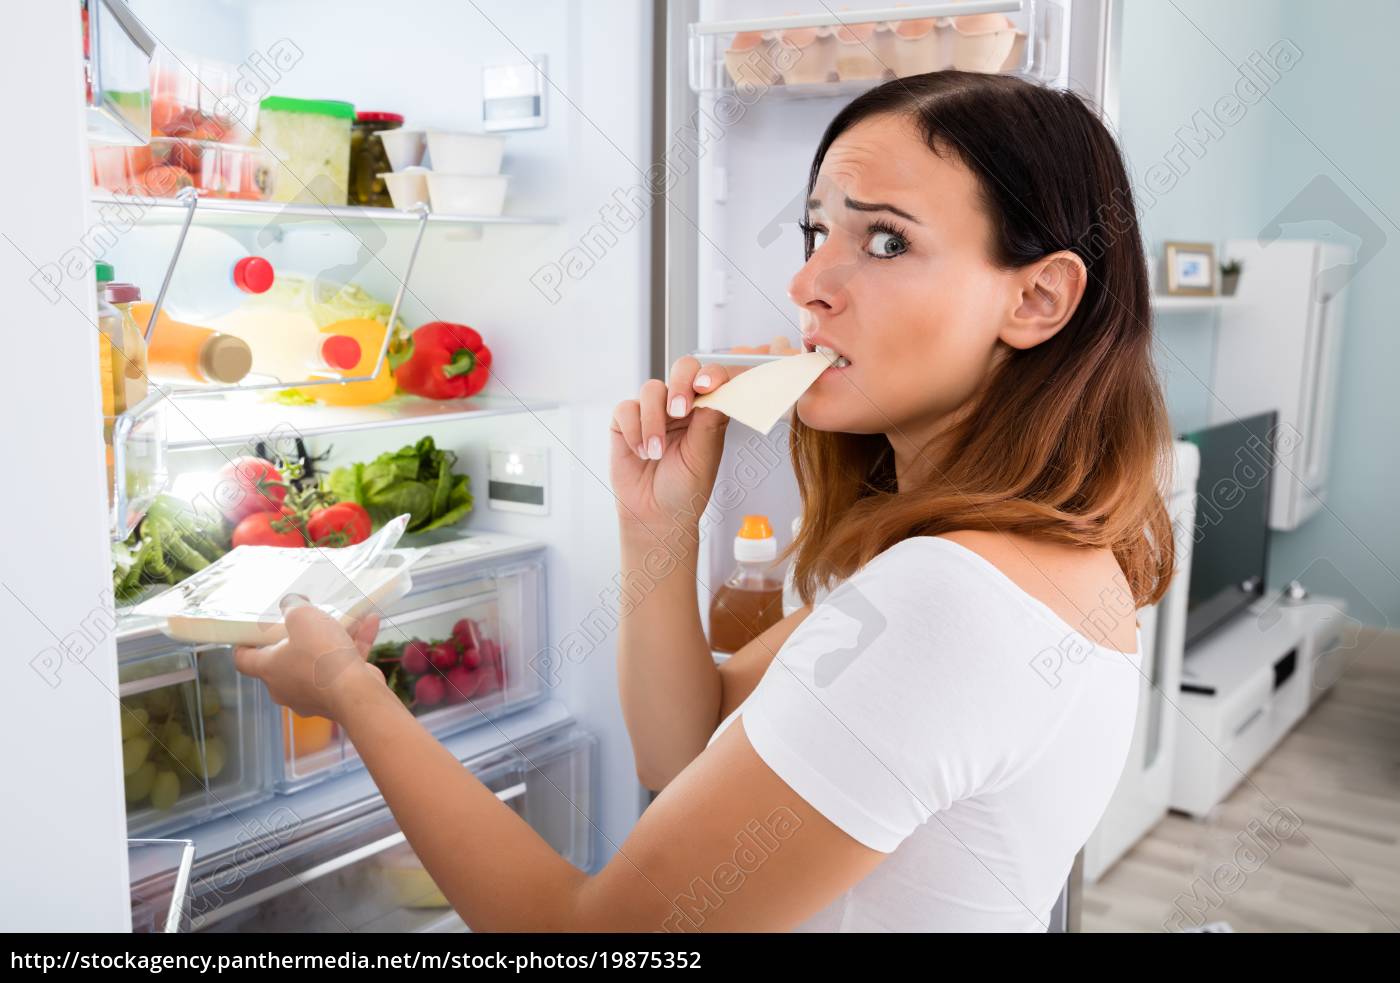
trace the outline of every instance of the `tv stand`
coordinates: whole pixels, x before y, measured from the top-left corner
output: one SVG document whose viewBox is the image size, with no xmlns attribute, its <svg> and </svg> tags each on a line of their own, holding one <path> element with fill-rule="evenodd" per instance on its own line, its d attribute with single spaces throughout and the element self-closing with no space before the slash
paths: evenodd
<svg viewBox="0 0 1400 983">
<path fill-rule="evenodd" d="M 1306 713 L 1314 700 L 1314 686 L 1329 687 L 1340 670 L 1337 660 L 1347 610 L 1344 599 L 1306 595 L 1300 600 L 1293 600 L 1285 590 L 1268 593 L 1186 651 L 1180 693 L 1175 697 L 1179 715 L 1170 807 L 1201 818 L 1223 800 Z"/>
</svg>

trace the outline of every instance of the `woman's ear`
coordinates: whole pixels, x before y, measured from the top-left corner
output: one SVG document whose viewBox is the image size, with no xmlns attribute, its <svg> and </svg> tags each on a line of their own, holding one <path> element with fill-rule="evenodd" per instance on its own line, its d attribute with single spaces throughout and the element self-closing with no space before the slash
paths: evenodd
<svg viewBox="0 0 1400 983">
<path fill-rule="evenodd" d="M 1011 348 L 1029 349 L 1051 338 L 1070 320 L 1083 296 L 1088 272 L 1081 259 L 1072 252 L 1065 250 L 1051 254 L 1014 272 L 1017 293 L 1013 298 L 1014 306 L 998 337 Z"/>
</svg>

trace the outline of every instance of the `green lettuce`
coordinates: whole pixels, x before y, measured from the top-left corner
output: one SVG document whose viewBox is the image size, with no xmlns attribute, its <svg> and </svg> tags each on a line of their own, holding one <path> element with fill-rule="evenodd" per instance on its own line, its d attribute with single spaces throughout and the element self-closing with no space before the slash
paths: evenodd
<svg viewBox="0 0 1400 983">
<path fill-rule="evenodd" d="M 376 528 L 397 515 L 410 513 L 408 532 L 422 532 L 459 523 L 471 510 L 473 502 L 468 475 L 452 473 L 457 459 L 454 453 L 437 449 L 432 437 L 424 437 L 415 444 L 384 454 L 367 464 L 360 463 L 334 470 L 327 479 L 327 490 L 339 500 L 357 502 L 369 512 Z"/>
</svg>

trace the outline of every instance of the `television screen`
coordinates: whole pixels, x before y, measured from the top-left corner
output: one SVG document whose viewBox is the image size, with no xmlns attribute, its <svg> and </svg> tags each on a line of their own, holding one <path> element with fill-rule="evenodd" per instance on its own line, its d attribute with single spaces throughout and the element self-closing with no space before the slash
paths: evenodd
<svg viewBox="0 0 1400 983">
<path fill-rule="evenodd" d="M 1200 449 L 1200 471 L 1196 495 L 1195 540 L 1190 567 L 1185 645 L 1191 646 L 1264 593 L 1269 543 L 1268 523 L 1274 459 L 1273 446 L 1276 413 L 1271 412 L 1203 429 L 1182 436 Z"/>
</svg>

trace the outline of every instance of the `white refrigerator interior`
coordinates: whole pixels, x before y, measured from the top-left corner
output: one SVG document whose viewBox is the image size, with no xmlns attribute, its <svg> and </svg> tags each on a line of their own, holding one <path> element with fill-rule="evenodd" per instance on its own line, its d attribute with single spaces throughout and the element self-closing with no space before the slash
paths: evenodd
<svg viewBox="0 0 1400 983">
<path fill-rule="evenodd" d="M 608 423 L 613 404 L 633 392 L 648 370 L 651 242 L 647 199 L 636 193 L 651 154 L 651 4 L 628 0 L 595 5 L 563 0 L 524 4 L 405 0 L 394 5 L 354 0 L 329 8 L 317 3 L 136 0 L 132 8 L 163 46 L 241 66 L 280 43 L 300 52 L 269 92 L 400 112 L 417 128 L 481 130 L 483 67 L 545 58 L 552 111 L 544 128 L 509 132 L 504 171 L 511 176 L 506 214 L 539 221 L 479 226 L 434 220 L 427 226 L 401 313 L 410 328 L 434 319 L 465 323 L 480 330 L 496 356 L 482 412 L 415 421 L 367 414 L 359 425 L 305 406 L 270 415 L 258 400 L 177 399 L 169 412 L 172 476 L 215 469 L 260 434 L 298 432 L 331 465 L 367 460 L 429 434 L 470 474 L 476 504 L 460 533 L 510 535 L 543 545 L 548 644 L 528 655 L 545 691 L 596 744 L 595 794 L 584 806 L 594 868 L 613 853 L 635 821 L 643 800 L 617 701 L 614 656 L 619 561 L 607 473 Z M 96 611 L 112 612 L 103 476 L 91 257 L 82 273 L 62 281 L 63 298 L 51 304 L 28 280 L 35 265 L 56 260 L 104 221 L 100 194 L 91 194 L 84 131 L 80 32 L 76 4 L 22 5 L 4 73 L 11 90 L 30 92 L 15 126 L 45 136 L 48 158 L 42 169 L 5 162 L 9 187 L 27 189 L 6 205 L 6 273 L 13 314 L 43 339 L 43 364 L 72 367 L 70 387 L 55 387 L 52 373 L 17 371 L 0 398 L 8 419 L 36 424 L 7 429 L 6 450 L 63 471 L 42 504 L 5 503 L 34 519 L 12 529 L 3 560 L 3 597 L 17 663 L 45 656 Z M 43 745 L 13 762 L 15 787 L 35 789 L 2 819 L 14 843 L 41 828 L 54 836 L 55 849 L 11 852 L 0 911 L 10 930 L 124 930 L 130 923 L 116 653 L 110 628 L 62 663 L 62 684 L 52 687 L 40 671 L 22 670 L 4 728 L 11 747 Z M 392 298 L 407 267 L 417 223 L 401 219 L 297 221 L 270 206 L 241 215 L 212 207 L 196 221 L 221 227 L 247 244 L 279 249 L 295 272 L 310 275 L 337 269 L 379 297 Z M 547 459 L 549 511 L 542 515 L 491 509 L 487 501 L 489 448 Z M 475 728 L 510 743 L 504 716 Z M 158 206 L 142 222 L 169 222 L 180 210 Z M 121 269 L 121 238 L 99 250 Z M 588 269 L 564 265 L 590 247 Z M 294 794 L 267 800 L 261 810 L 295 801 Z"/>
</svg>

